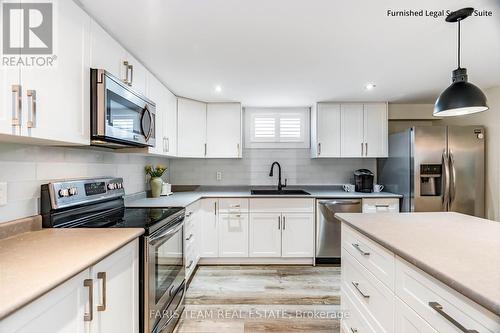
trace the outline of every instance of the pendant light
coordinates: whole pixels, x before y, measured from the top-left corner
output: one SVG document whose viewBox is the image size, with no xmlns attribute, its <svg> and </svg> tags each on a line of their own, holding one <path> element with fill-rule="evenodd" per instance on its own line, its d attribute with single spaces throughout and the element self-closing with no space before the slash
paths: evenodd
<svg viewBox="0 0 500 333">
<path fill-rule="evenodd" d="M 440 94 L 435 103 L 433 115 L 438 117 L 457 116 L 465 115 L 484 111 L 488 110 L 487 99 L 483 92 L 477 87 L 468 81 L 467 70 L 460 67 L 460 59 L 461 34 L 460 27 L 461 21 L 470 16 L 473 12 L 474 8 L 464 8 L 450 13 L 446 18 L 446 22 L 458 23 L 458 68 L 452 72 L 452 84 Z"/>
</svg>

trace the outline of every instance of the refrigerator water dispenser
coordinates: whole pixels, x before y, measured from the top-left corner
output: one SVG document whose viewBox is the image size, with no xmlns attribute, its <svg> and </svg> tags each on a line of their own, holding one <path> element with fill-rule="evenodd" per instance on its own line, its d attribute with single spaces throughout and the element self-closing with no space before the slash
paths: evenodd
<svg viewBox="0 0 500 333">
<path fill-rule="evenodd" d="M 420 196 L 441 196 L 442 188 L 442 164 L 420 164 Z"/>
</svg>

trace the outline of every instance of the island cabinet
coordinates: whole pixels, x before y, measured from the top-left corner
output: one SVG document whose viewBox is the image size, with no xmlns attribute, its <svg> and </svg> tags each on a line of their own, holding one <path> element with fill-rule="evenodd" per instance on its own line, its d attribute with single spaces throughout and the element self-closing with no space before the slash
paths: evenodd
<svg viewBox="0 0 500 333">
<path fill-rule="evenodd" d="M 0 333 L 26 333 L 39 332 L 62 333 L 101 333 L 116 332 L 139 333 L 139 275 L 138 240 L 134 240 L 96 264 L 84 270 L 77 275 L 0 321 Z"/>
<path fill-rule="evenodd" d="M 342 320 L 341 326 L 344 333 L 365 332 L 412 333 L 416 332 L 429 333 L 483 332 L 488 333 L 500 332 L 500 318 L 398 256 L 376 242 L 363 235 L 343 222 L 342 227 L 342 249 L 341 308 L 350 314 Z"/>
</svg>

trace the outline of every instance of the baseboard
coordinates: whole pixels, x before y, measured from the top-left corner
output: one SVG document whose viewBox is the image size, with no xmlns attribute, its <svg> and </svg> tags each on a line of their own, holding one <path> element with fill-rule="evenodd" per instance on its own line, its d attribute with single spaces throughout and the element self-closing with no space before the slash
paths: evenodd
<svg viewBox="0 0 500 333">
<path fill-rule="evenodd" d="M 225 258 L 201 258 L 198 264 L 201 265 L 266 265 L 314 265 L 314 258 L 250 258 L 246 257 L 232 258 L 223 257 Z"/>
</svg>

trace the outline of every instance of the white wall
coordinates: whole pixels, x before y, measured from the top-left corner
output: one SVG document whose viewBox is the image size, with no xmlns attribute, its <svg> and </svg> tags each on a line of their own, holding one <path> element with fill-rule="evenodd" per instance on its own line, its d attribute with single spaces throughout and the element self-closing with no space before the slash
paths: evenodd
<svg viewBox="0 0 500 333">
<path fill-rule="evenodd" d="M 273 161 L 277 161 L 281 164 L 283 172 L 283 182 L 286 177 L 289 185 L 323 185 L 342 184 L 350 181 L 353 171 L 360 168 L 367 168 L 376 173 L 376 159 L 310 159 L 310 149 L 244 149 L 242 159 L 215 159 L 211 160 L 195 159 L 177 159 L 171 160 L 171 183 L 178 185 L 277 185 L 277 172 L 272 179 L 269 175 L 270 167 Z M 222 181 L 216 181 L 216 171 L 222 171 Z"/>
<path fill-rule="evenodd" d="M 144 169 L 145 164 L 161 164 L 168 165 L 169 160 L 136 155 L 115 153 L 111 151 L 100 151 L 88 149 L 53 147 L 40 147 L 27 145 L 0 143 L 0 182 L 8 182 L 8 204 L 0 207 L 0 223 L 15 219 L 38 214 L 39 210 L 40 185 L 56 179 L 63 179 L 83 177 L 114 176 L 120 176 L 124 178 L 124 182 L 126 194 L 130 194 L 145 191 L 147 187 Z M 167 173 L 165 179 L 169 178 Z"/>
<path fill-rule="evenodd" d="M 500 85 L 484 91 L 487 96 L 490 108 L 488 111 L 468 116 L 446 118 L 437 123 L 455 125 L 483 125 L 486 129 L 486 172 L 485 176 L 486 182 L 485 186 L 486 214 L 487 218 L 500 221 L 500 130 Z"/>
</svg>

